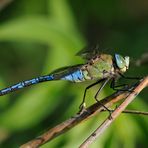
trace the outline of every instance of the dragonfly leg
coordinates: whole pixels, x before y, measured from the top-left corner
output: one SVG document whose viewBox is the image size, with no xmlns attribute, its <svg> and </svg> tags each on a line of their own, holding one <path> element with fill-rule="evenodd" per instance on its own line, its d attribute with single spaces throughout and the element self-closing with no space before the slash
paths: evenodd
<svg viewBox="0 0 148 148">
<path fill-rule="evenodd" d="M 108 111 L 110 115 L 111 118 L 111 112 L 113 112 L 109 109 L 97 99 L 99 94 L 104 87 L 110 79 L 105 79 L 103 83 L 97 92 L 94 98 L 95 98 L 95 99 L 100 105 L 104 107 L 104 109 Z"/>
<path fill-rule="evenodd" d="M 79 107 L 80 110 L 83 110 L 85 107 L 85 101 L 87 90 L 96 85 L 100 83 L 106 79 L 102 79 L 86 87 L 84 93 L 82 102 Z"/>
<path fill-rule="evenodd" d="M 123 74 L 119 73 L 120 76 L 125 79 L 131 79 L 138 80 L 143 78 L 141 77 L 132 77 L 124 76 Z"/>
<path fill-rule="evenodd" d="M 126 91 L 133 92 L 133 91 L 128 89 L 128 85 L 126 84 L 116 85 L 115 82 L 116 82 L 114 78 L 113 78 L 111 82 L 110 88 L 111 88 L 116 91 Z M 121 88 L 121 89 L 117 87 L 123 87 L 125 88 Z"/>
<path fill-rule="evenodd" d="M 115 85 L 115 81 L 116 82 L 114 78 L 113 78 L 111 82 L 110 87 L 111 88 L 116 91 L 120 90 L 122 90 L 117 88 L 121 87 L 127 87 L 128 85 L 127 84 Z"/>
</svg>

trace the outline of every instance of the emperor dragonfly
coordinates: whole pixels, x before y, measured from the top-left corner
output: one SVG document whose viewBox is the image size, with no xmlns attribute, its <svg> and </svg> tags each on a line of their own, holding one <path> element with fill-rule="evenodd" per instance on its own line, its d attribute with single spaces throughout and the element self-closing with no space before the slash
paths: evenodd
<svg viewBox="0 0 148 148">
<path fill-rule="evenodd" d="M 55 80 L 65 80 L 73 82 L 83 82 L 89 80 L 96 80 L 96 82 L 87 87 L 86 88 L 84 92 L 83 100 L 80 106 L 81 106 L 82 109 L 85 105 L 85 98 L 87 90 L 97 84 L 101 82 L 103 82 L 101 86 L 97 92 L 95 96 L 96 101 L 98 101 L 97 97 L 99 93 L 107 83 L 110 80 L 112 80 L 111 84 L 111 88 L 115 89 L 115 81 L 117 77 L 122 76 L 123 78 L 123 73 L 125 73 L 129 67 L 129 57 L 127 56 L 124 57 L 119 54 L 114 54 L 114 56 L 104 53 L 100 53 L 96 50 L 94 49 L 91 53 L 83 52 L 79 52 L 78 55 L 81 55 L 87 61 L 85 64 L 81 64 L 72 66 L 65 67 L 58 69 L 47 75 L 42 76 L 28 80 L 23 81 L 9 87 L 0 90 L 0 96 L 2 96 L 14 91 L 21 89 L 25 87 L 43 82 Z M 108 110 L 104 105 L 103 106 Z"/>
</svg>

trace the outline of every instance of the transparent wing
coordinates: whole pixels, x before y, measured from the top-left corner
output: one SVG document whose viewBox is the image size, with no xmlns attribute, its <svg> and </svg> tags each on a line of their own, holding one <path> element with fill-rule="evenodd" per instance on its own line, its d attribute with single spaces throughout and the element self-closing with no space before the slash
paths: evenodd
<svg viewBox="0 0 148 148">
<path fill-rule="evenodd" d="M 76 56 L 79 56 L 86 60 L 90 60 L 92 58 L 96 55 L 98 55 L 103 53 L 112 54 L 116 52 L 114 51 L 118 51 L 117 50 L 109 48 L 104 49 L 100 49 L 98 44 L 97 44 L 93 46 L 92 45 L 85 48 L 84 48 L 77 53 Z"/>
<path fill-rule="evenodd" d="M 88 46 L 79 51 L 76 55 L 77 56 L 79 56 L 83 58 L 84 59 L 89 60 L 97 54 L 99 54 L 99 45 L 98 44 L 94 46 Z"/>
</svg>

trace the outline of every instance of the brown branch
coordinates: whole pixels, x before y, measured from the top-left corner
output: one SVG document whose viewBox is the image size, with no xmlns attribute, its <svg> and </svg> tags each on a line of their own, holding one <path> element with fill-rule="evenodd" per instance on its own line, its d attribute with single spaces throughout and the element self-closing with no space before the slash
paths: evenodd
<svg viewBox="0 0 148 148">
<path fill-rule="evenodd" d="M 0 0 L 0 11 L 10 4 L 13 0 Z"/>
<path fill-rule="evenodd" d="M 36 148 L 40 146 L 49 141 L 50 141 L 60 135 L 66 132 L 75 126 L 84 121 L 89 119 L 91 117 L 101 112 L 101 111 L 105 109 L 101 106 L 100 107 L 100 103 L 95 103 L 82 112 L 78 113 L 73 117 L 54 127 L 40 136 L 36 138 L 31 141 L 28 142 L 20 147 L 21 148 Z M 118 102 L 123 99 L 127 97 L 130 93 L 128 92 L 119 91 L 106 98 L 102 100 L 101 99 L 101 103 L 108 107 L 112 106 L 114 103 Z M 139 84 L 134 84 L 136 85 L 131 86 L 131 89 L 136 87 Z"/>
<path fill-rule="evenodd" d="M 139 84 L 138 86 L 133 89 L 133 93 L 132 91 L 121 104 L 121 105 L 116 108 L 115 111 L 112 112 L 111 117 L 109 116 L 95 131 L 81 144 L 80 148 L 86 148 L 98 137 L 106 130 L 104 129 L 107 129 L 111 124 L 124 110 L 134 99 L 142 90 L 143 89 L 148 86 L 148 76 L 142 80 Z"/>
<path fill-rule="evenodd" d="M 148 112 L 143 111 L 131 110 L 125 110 L 121 112 L 124 113 L 125 113 L 139 115 L 148 115 Z M 101 110 L 104 112 L 105 111 L 106 113 L 106 110 Z M 116 110 L 110 110 L 112 112 Z"/>
<path fill-rule="evenodd" d="M 131 110 L 125 110 L 121 113 L 126 113 L 138 115 L 148 115 L 148 112 L 141 111 Z"/>
<path fill-rule="evenodd" d="M 136 66 L 140 66 L 146 64 L 148 64 L 148 52 L 147 52 L 143 54 L 140 59 L 139 59 L 135 62 Z"/>
</svg>

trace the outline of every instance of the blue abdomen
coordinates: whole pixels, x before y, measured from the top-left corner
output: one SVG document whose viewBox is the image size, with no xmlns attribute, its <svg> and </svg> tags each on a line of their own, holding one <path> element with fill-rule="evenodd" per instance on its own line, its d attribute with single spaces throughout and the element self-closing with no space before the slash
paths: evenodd
<svg viewBox="0 0 148 148">
<path fill-rule="evenodd" d="M 78 70 L 73 72 L 69 74 L 68 74 L 61 78 L 61 80 L 66 80 L 74 82 L 80 82 L 85 81 L 85 79 L 82 71 L 80 70 Z"/>
<path fill-rule="evenodd" d="M 18 90 L 28 86 L 36 84 L 42 82 L 49 81 L 53 80 L 53 76 L 51 75 L 46 75 L 48 76 L 43 76 L 36 78 L 24 81 L 23 81 L 11 86 L 4 89 L 0 90 L 0 96 L 7 94 L 16 90 Z"/>
</svg>

